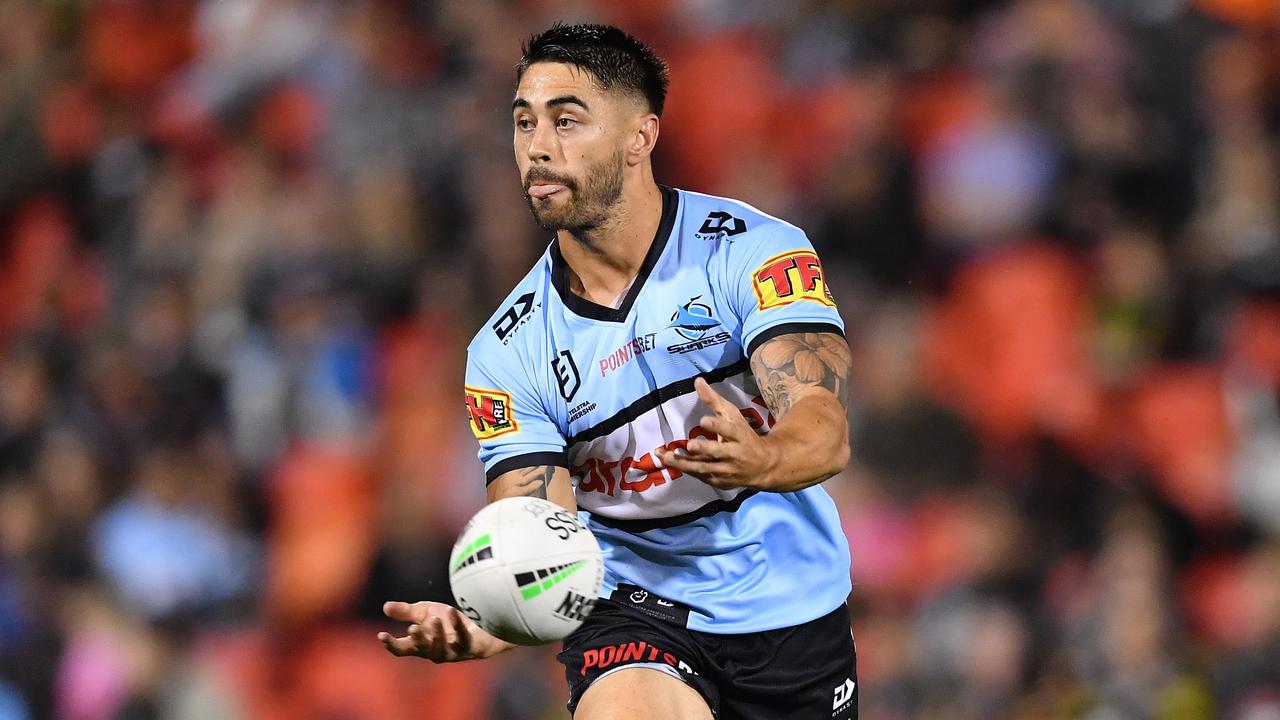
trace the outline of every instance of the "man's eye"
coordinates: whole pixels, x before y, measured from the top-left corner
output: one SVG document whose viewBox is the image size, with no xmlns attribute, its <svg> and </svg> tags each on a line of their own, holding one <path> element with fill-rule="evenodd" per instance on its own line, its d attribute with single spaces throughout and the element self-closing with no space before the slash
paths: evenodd
<svg viewBox="0 0 1280 720">
<path fill-rule="evenodd" d="M 516 121 L 516 127 L 522 130 L 526 130 L 531 129 L 532 125 L 531 121 L 526 118 L 521 118 Z"/>
<path fill-rule="evenodd" d="M 557 126 L 560 128 L 567 128 L 576 123 L 576 121 L 570 118 L 562 117 L 557 120 Z"/>
</svg>

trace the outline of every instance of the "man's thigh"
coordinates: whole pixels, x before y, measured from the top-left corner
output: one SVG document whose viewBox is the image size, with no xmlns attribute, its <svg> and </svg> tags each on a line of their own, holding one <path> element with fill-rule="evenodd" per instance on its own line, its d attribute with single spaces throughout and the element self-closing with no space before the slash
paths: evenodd
<svg viewBox="0 0 1280 720">
<path fill-rule="evenodd" d="M 699 692 L 681 680 L 658 670 L 643 667 L 626 666 L 599 678 L 584 693 L 573 716 L 575 720 L 646 720 L 652 718 L 667 720 L 712 720 L 711 710 Z"/>
</svg>

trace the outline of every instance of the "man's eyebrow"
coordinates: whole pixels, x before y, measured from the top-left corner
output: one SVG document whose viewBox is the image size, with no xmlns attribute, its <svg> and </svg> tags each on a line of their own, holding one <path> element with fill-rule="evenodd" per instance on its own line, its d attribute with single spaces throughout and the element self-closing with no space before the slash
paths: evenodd
<svg viewBox="0 0 1280 720">
<path fill-rule="evenodd" d="M 571 104 L 575 104 L 589 111 L 588 105 L 579 97 L 571 95 L 553 97 L 545 103 L 548 108 Z M 512 109 L 531 109 L 532 105 L 527 99 L 517 97 L 513 102 Z"/>
<path fill-rule="evenodd" d="M 576 96 L 572 95 L 558 96 L 547 101 L 547 106 L 552 107 L 569 104 L 575 104 L 581 107 L 585 110 L 589 110 L 587 104 L 582 100 Z"/>
</svg>

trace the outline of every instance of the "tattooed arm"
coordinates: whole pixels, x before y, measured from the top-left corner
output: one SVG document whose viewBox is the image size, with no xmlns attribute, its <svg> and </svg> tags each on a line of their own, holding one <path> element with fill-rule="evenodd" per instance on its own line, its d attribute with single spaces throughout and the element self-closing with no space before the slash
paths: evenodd
<svg viewBox="0 0 1280 720">
<path fill-rule="evenodd" d="M 691 438 L 683 455 L 660 449 L 661 462 L 721 488 L 744 486 L 775 492 L 795 491 L 824 481 L 844 468 L 850 457 L 846 411 L 851 358 L 846 340 L 834 333 L 799 333 L 782 335 L 763 342 L 751 355 L 751 367 L 766 402 L 777 421 L 767 436 L 756 435 L 733 404 L 718 394 L 701 378 L 694 382 L 699 396 L 715 413 L 701 419 L 700 426 L 716 435 L 712 438 Z"/>
<path fill-rule="evenodd" d="M 751 368 L 764 397 L 775 417 L 781 418 L 788 412 L 796 401 L 816 393 L 823 396 L 828 395 L 839 404 L 842 418 L 847 408 L 848 388 L 851 359 L 849 348 L 845 339 L 834 333 L 821 332 L 780 335 L 761 344 L 750 358 Z"/>
<path fill-rule="evenodd" d="M 761 344 L 750 358 L 751 368 L 765 401 L 778 420 L 766 439 L 780 455 L 773 478 L 775 489 L 794 490 L 818 483 L 843 470 L 849 460 L 847 409 L 851 357 L 847 341 L 838 334 L 819 332 L 780 335 Z"/>
<path fill-rule="evenodd" d="M 567 468 L 549 465 L 542 465 L 513 470 L 500 475 L 487 486 L 487 501 L 491 503 L 501 498 L 521 496 L 532 496 L 550 500 L 573 512 L 577 511 L 575 498 Z"/>
</svg>

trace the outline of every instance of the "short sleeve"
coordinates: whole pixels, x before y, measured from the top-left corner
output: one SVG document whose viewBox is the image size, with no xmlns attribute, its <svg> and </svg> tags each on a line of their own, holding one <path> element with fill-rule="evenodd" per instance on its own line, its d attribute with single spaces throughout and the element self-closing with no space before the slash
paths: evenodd
<svg viewBox="0 0 1280 720">
<path fill-rule="evenodd" d="M 831 332 L 843 335 L 844 325 L 826 281 L 824 269 L 811 243 L 803 232 L 794 226 L 777 224 L 746 235 L 729 245 L 727 269 L 730 296 L 742 324 L 742 343 L 748 358 L 760 344 L 779 335 L 796 332 Z"/>
<path fill-rule="evenodd" d="M 511 362 L 498 362 L 473 348 L 469 353 L 465 378 L 465 398 L 469 424 L 480 446 L 478 455 L 486 470 L 486 485 L 508 471 L 542 465 L 568 466 L 564 438 L 556 424 L 545 412 L 543 404 L 527 381 L 527 375 L 518 363 L 518 354 L 510 353 Z"/>
</svg>

